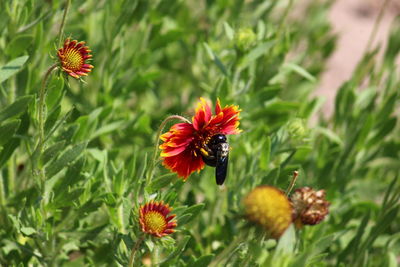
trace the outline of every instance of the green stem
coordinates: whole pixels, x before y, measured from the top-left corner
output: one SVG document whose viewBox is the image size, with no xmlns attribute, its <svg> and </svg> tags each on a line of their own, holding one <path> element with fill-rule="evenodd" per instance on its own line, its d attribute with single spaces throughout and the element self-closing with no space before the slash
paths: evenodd
<svg viewBox="0 0 400 267">
<path fill-rule="evenodd" d="M 183 117 L 179 115 L 172 115 L 168 117 L 160 124 L 160 125 L 157 132 L 156 140 L 154 149 L 154 153 L 151 161 L 150 164 L 148 175 L 146 180 L 146 184 L 149 185 L 153 177 L 154 173 L 154 169 L 156 164 L 158 152 L 159 144 L 160 137 L 164 128 L 167 123 L 173 120 L 180 120 L 186 123 L 191 123 L 190 121 Z"/>
<path fill-rule="evenodd" d="M 33 160 L 35 165 L 34 167 L 35 171 L 34 173 L 35 177 L 39 176 L 37 180 L 37 184 L 41 193 L 42 197 L 40 201 L 40 210 L 44 221 L 46 220 L 45 201 L 46 201 L 45 190 L 45 181 L 46 179 L 43 167 L 41 161 L 41 157 L 43 152 L 44 142 L 44 133 L 45 113 L 46 105 L 45 100 L 47 83 L 51 73 L 58 65 L 54 63 L 47 71 L 44 76 L 39 93 L 38 113 L 39 131 L 39 138 L 35 152 L 33 156 L 35 157 Z"/>
<path fill-rule="evenodd" d="M 144 239 L 144 235 L 142 235 L 137 241 L 134 247 L 133 246 L 130 254 L 130 257 L 128 266 L 131 267 L 135 266 L 134 265 L 134 259 L 136 252 L 140 246 L 140 245 Z"/>
<path fill-rule="evenodd" d="M 247 231 L 243 231 L 238 237 L 229 244 L 229 246 L 225 247 L 225 249 L 220 253 L 218 255 L 208 266 L 211 267 L 220 266 L 224 266 L 221 264 L 222 265 L 219 264 L 222 260 L 227 259 L 228 255 L 236 250 L 239 244 L 245 240 L 245 236 L 246 238 L 248 235 Z"/>
<path fill-rule="evenodd" d="M 373 27 L 373 29 L 370 36 L 369 37 L 366 48 L 366 52 L 368 52 L 371 48 L 372 43 L 376 36 L 377 32 L 378 29 L 383 17 L 384 13 L 385 10 L 390 0 L 385 0 L 385 1 L 381 7 L 381 8 L 379 11 L 379 13 Z"/>
<path fill-rule="evenodd" d="M 294 2 L 293 0 L 289 0 L 289 2 L 284 11 L 280 24 L 278 28 L 277 33 L 279 36 L 282 32 L 284 24 L 285 25 L 287 17 L 289 13 L 292 8 Z"/>
<path fill-rule="evenodd" d="M 290 196 L 289 195 L 293 188 L 297 180 L 298 176 L 298 171 L 294 171 L 293 174 L 290 184 L 285 193 L 287 195 L 285 196 Z"/>
<path fill-rule="evenodd" d="M 58 64 L 56 63 L 51 66 L 47 71 L 44 76 L 39 93 L 38 115 L 39 129 L 39 141 L 37 146 L 39 154 L 39 157 L 42 153 L 42 151 L 44 143 L 44 128 L 45 118 L 44 118 L 46 106 L 45 105 L 46 89 L 48 81 L 49 78 L 52 71 L 57 68 Z"/>
<path fill-rule="evenodd" d="M 66 6 L 65 7 L 63 16 L 59 30 L 58 39 L 58 47 L 61 47 L 63 38 L 62 39 L 63 31 L 64 29 L 67 16 L 71 2 L 71 0 L 67 0 L 66 2 Z"/>
<path fill-rule="evenodd" d="M 0 213 L 1 211 L 5 205 L 6 201 L 4 187 L 4 178 L 1 173 L 0 176 Z"/>
</svg>

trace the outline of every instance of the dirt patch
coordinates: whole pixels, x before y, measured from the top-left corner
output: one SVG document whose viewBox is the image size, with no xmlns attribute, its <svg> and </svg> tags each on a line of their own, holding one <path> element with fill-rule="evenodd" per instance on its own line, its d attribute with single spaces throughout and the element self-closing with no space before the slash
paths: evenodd
<svg viewBox="0 0 400 267">
<path fill-rule="evenodd" d="M 322 76 L 320 84 L 314 94 L 326 98 L 323 110 L 324 117 L 328 117 L 333 113 L 335 96 L 338 89 L 342 83 L 351 77 L 354 69 L 364 53 L 369 39 L 380 10 L 385 0 L 336 0 L 330 11 L 329 17 L 334 31 L 339 36 L 336 50 L 327 63 L 327 69 Z M 400 1 L 396 0 L 391 0 L 387 6 L 377 32 L 376 37 L 373 42 L 373 45 L 381 44 L 381 49 L 385 47 L 391 24 L 395 16 L 400 14 Z"/>
</svg>

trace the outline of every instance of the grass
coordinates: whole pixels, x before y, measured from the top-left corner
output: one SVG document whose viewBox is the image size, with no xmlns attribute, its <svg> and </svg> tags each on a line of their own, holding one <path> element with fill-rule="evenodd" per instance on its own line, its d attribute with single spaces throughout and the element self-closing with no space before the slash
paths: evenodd
<svg viewBox="0 0 400 267">
<path fill-rule="evenodd" d="M 400 252 L 399 216 L 399 87 L 400 83 L 396 61 L 400 47 L 399 20 L 394 21 L 388 43 L 380 57 L 376 46 L 367 51 L 350 79 L 338 88 L 334 113 L 329 119 L 322 116 L 322 99 L 310 97 L 316 88 L 328 58 L 335 49 L 336 36 L 332 33 L 326 16 L 331 1 L 311 1 L 303 7 L 305 16 L 292 16 L 297 1 L 168 1 L 117 0 L 113 1 L 72 1 L 63 28 L 62 23 L 67 1 L 8 0 L 0 2 L 0 242 L 0 266 L 127 266 L 134 247 L 134 266 L 147 263 L 163 266 L 397 266 Z M 230 151 L 228 177 L 223 187 L 215 186 L 214 169 L 210 167 L 192 175 L 184 182 L 157 162 L 152 161 L 158 128 L 166 117 L 177 114 L 191 119 L 195 104 L 201 96 L 214 102 L 219 98 L 223 105 L 234 104 L 241 108 L 241 135 L 229 136 Z M 271 239 L 259 228 L 251 226 L 245 220 L 242 199 L 257 185 L 269 185 L 287 190 L 294 170 L 300 173 L 294 188 L 306 186 L 326 190 L 331 212 L 320 224 L 296 230 L 291 226 L 278 241 Z M 51 72 L 46 89 L 43 125 L 39 118 L 41 85 L 46 72 L 57 60 L 58 44 L 69 36 L 87 42 L 92 51 L 94 70 L 80 82 L 59 71 Z M 178 222 L 177 233 L 162 238 L 143 236 L 138 223 L 138 207 L 151 199 L 162 200 L 172 206 Z M 168 122 L 164 131 L 174 123 Z"/>
</svg>

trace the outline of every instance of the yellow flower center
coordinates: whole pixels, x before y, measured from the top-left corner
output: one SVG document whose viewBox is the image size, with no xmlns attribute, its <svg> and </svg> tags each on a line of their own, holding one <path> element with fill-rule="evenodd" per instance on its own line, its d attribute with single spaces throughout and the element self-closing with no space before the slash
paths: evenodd
<svg viewBox="0 0 400 267">
<path fill-rule="evenodd" d="M 144 216 L 144 220 L 146 228 L 150 231 L 156 233 L 161 233 L 165 230 L 167 223 L 165 218 L 160 212 L 156 211 L 148 211 Z"/>
<path fill-rule="evenodd" d="M 292 221 L 292 208 L 289 201 L 281 191 L 271 186 L 259 186 L 249 193 L 244 202 L 246 208 L 246 212 L 250 220 L 263 226 L 275 238 L 279 238 L 288 227 Z"/>
<path fill-rule="evenodd" d="M 67 49 L 64 54 L 65 56 L 65 67 L 73 71 L 77 71 L 81 69 L 84 61 L 82 56 L 80 52 L 78 50 L 74 49 Z"/>
</svg>

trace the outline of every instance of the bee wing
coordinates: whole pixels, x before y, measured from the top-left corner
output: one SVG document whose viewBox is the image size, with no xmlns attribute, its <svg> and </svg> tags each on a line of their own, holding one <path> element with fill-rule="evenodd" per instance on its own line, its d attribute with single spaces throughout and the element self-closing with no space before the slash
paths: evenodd
<svg viewBox="0 0 400 267">
<path fill-rule="evenodd" d="M 229 156 L 221 156 L 219 152 L 217 155 L 215 174 L 216 176 L 216 181 L 217 185 L 222 185 L 224 182 L 226 178 L 227 172 L 228 162 Z"/>
</svg>

